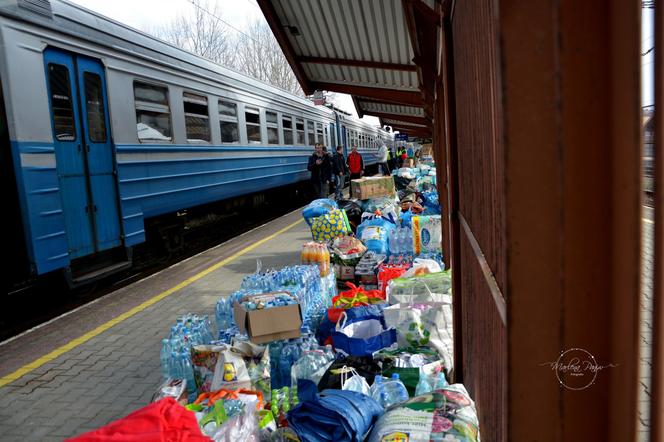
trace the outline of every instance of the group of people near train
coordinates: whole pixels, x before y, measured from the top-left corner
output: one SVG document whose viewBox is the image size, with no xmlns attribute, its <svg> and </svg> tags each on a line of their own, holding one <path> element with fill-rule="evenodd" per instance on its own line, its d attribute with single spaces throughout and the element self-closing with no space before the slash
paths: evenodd
<svg viewBox="0 0 664 442">
<path fill-rule="evenodd" d="M 335 199 L 339 200 L 343 198 L 343 190 L 348 174 L 351 180 L 360 178 L 364 175 L 365 169 L 364 161 L 361 154 L 357 150 L 357 145 L 353 145 L 347 160 L 344 156 L 343 146 L 339 145 L 334 153 L 329 153 L 324 143 L 316 143 L 314 153 L 309 157 L 307 169 L 311 174 L 312 185 L 315 198 L 327 198 L 330 191 L 330 184 L 334 185 Z M 383 143 L 377 153 L 378 164 L 383 175 L 390 175 L 392 169 L 403 167 L 411 163 L 416 153 L 412 146 L 398 146 L 396 154 Z"/>
</svg>

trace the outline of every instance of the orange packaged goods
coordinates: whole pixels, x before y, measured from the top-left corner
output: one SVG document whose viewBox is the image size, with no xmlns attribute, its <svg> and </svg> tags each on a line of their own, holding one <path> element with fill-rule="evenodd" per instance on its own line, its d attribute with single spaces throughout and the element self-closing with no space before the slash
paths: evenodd
<svg viewBox="0 0 664 442">
<path fill-rule="evenodd" d="M 308 242 L 303 245 L 301 253 L 301 263 L 308 265 L 318 265 L 321 277 L 329 276 L 330 270 L 330 252 L 325 244 L 314 242 Z"/>
</svg>

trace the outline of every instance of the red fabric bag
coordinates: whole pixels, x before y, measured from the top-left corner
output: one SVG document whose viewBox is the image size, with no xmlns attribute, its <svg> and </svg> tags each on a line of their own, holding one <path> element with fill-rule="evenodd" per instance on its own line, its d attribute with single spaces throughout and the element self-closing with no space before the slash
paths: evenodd
<svg viewBox="0 0 664 442">
<path fill-rule="evenodd" d="M 199 427 L 194 413 L 186 409 L 175 401 L 172 397 L 167 397 L 139 409 L 124 417 L 98 429 L 67 440 L 78 442 L 98 442 L 102 441 L 123 442 L 135 441 L 150 442 L 194 442 L 211 441 L 208 437 L 204 436 Z"/>
<path fill-rule="evenodd" d="M 354 307 L 385 303 L 385 296 L 378 290 L 367 290 L 361 286 L 356 286 L 350 282 L 346 282 L 346 286 L 350 289 L 340 293 L 332 299 L 333 308 L 328 308 L 328 316 L 329 320 L 336 323 L 344 310 Z"/>
</svg>

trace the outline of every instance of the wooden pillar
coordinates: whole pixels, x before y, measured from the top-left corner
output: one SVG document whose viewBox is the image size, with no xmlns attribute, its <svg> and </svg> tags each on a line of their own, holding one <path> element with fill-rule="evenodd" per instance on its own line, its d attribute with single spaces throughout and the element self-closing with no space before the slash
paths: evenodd
<svg viewBox="0 0 664 442">
<path fill-rule="evenodd" d="M 655 150 L 654 185 L 655 195 L 654 199 L 655 215 L 654 238 L 654 263 L 653 308 L 652 377 L 652 397 L 650 423 L 651 427 L 650 442 L 658 442 L 664 440 L 664 188 L 664 108 L 664 55 L 661 50 L 664 46 L 664 1 L 658 0 L 655 4 L 655 104 Z"/>
<path fill-rule="evenodd" d="M 640 0 L 549 0 L 532 2 L 502 0 L 499 9 L 504 140 L 505 146 L 508 330 L 508 441 L 602 440 L 603 441 L 635 441 L 638 362 L 641 188 L 640 165 Z M 572 349 L 586 362 L 588 352 L 600 368 L 594 377 L 588 369 L 576 378 L 557 370 L 556 362 L 567 363 L 570 359 L 560 353 Z"/>
</svg>

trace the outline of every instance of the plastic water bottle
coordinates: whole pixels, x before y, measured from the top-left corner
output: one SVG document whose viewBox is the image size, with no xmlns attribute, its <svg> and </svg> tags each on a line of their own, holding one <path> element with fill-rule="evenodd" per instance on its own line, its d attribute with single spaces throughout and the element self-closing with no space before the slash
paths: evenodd
<svg viewBox="0 0 664 442">
<path fill-rule="evenodd" d="M 334 350 L 333 351 L 331 344 L 330 346 L 329 344 L 325 346 L 325 354 L 329 361 L 333 361 L 337 358 L 336 357 Z"/>
<path fill-rule="evenodd" d="M 372 398 L 378 402 L 383 408 L 387 408 L 392 405 L 400 403 L 408 400 L 409 396 L 405 386 L 400 380 L 398 374 L 394 373 L 391 378 L 391 379 L 383 381 L 382 378 L 377 377 L 371 389 Z"/>
<path fill-rule="evenodd" d="M 437 390 L 442 389 L 448 385 L 447 379 L 446 379 L 445 375 L 442 370 L 436 373 L 433 384 L 433 390 Z"/>
<path fill-rule="evenodd" d="M 388 237 L 390 253 L 393 254 L 397 254 L 401 253 L 401 245 L 399 241 L 398 229 L 394 228 L 396 229 L 390 229 L 389 232 L 389 239 Z"/>
<path fill-rule="evenodd" d="M 183 351 L 180 356 L 182 371 L 182 377 L 186 380 L 187 384 L 187 389 L 189 393 L 189 402 L 193 402 L 196 398 L 197 393 L 196 386 L 194 378 L 193 367 L 191 363 L 190 356 L 186 351 Z"/>
<path fill-rule="evenodd" d="M 160 357 L 162 374 L 165 380 L 169 377 L 171 368 L 170 360 L 171 354 L 171 347 L 169 339 L 163 339 L 161 348 Z"/>
<path fill-rule="evenodd" d="M 416 387 L 415 394 L 419 396 L 420 395 L 428 393 L 433 390 L 433 386 L 431 382 L 430 376 L 425 372 L 421 366 L 419 369 L 419 379 L 418 383 Z"/>
</svg>

